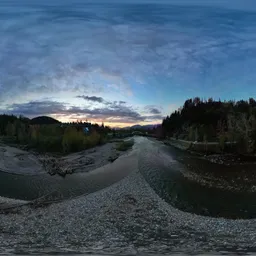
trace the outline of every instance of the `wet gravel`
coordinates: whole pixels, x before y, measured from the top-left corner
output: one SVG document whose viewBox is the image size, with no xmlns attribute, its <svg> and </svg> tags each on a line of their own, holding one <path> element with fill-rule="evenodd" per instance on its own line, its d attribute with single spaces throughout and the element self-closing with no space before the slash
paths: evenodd
<svg viewBox="0 0 256 256">
<path fill-rule="evenodd" d="M 74 252 L 89 253 L 110 253 L 135 255 L 141 253 L 167 254 L 178 252 L 188 253 L 217 252 L 243 253 L 256 251 L 256 220 L 230 220 L 205 217 L 183 212 L 174 208 L 158 197 L 137 169 L 127 177 L 111 186 L 92 194 L 69 200 L 43 208 L 31 208 L 26 206 L 13 213 L 0 215 L 0 252 L 4 253 L 25 253 L 34 252 L 41 253 Z"/>
</svg>

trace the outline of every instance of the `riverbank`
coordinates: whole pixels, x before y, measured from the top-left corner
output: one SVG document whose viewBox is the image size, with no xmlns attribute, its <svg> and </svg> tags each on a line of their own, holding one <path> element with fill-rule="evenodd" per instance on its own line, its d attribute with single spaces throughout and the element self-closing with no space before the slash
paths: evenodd
<svg viewBox="0 0 256 256">
<path fill-rule="evenodd" d="M 213 154 L 233 153 L 237 153 L 238 149 L 237 148 L 237 144 L 234 142 L 225 142 L 222 149 L 221 146 L 218 142 L 203 142 L 189 141 L 172 138 L 164 139 L 164 143 L 167 145 L 171 145 L 183 150 L 188 150 L 192 152 L 203 154 L 208 154 L 206 155 Z"/>
<path fill-rule="evenodd" d="M 225 150 L 222 150 L 220 145 L 216 142 L 198 142 L 188 141 L 170 138 L 163 141 L 165 145 L 173 146 L 179 149 L 187 151 L 192 154 L 200 156 L 209 161 L 213 163 L 224 165 L 228 166 L 238 164 L 252 164 L 252 163 L 256 164 L 256 155 L 243 155 L 238 153 L 237 145 L 236 143 L 226 142 L 224 146 Z"/>
<path fill-rule="evenodd" d="M 254 156 L 243 156 L 236 154 L 224 153 L 220 154 L 205 154 L 202 152 L 196 152 L 191 150 L 191 147 L 184 147 L 183 141 L 175 140 L 174 143 L 169 141 L 163 141 L 163 143 L 171 148 L 175 148 L 179 151 L 175 151 L 176 159 L 187 167 L 187 170 L 184 174 L 189 180 L 194 181 L 204 186 L 216 188 L 224 190 L 237 191 L 242 191 L 251 193 L 256 191 L 256 160 Z M 200 160 L 200 166 L 198 163 Z"/>
<path fill-rule="evenodd" d="M 256 220 L 233 220 L 219 219 L 199 216 L 177 210 L 159 198 L 144 179 L 137 169 L 132 174 L 110 187 L 89 195 L 51 205 L 45 208 L 32 209 L 26 206 L 17 212 L 6 215 L 0 215 L 0 250 L 4 253 L 65 253 L 114 254 L 133 255 L 147 253 L 156 255 L 183 252 L 181 253 L 230 252 L 243 253 L 256 250 Z"/>
<path fill-rule="evenodd" d="M 88 172 L 98 168 L 107 164 L 113 162 L 121 156 L 124 155 L 129 148 L 127 148 L 124 150 L 119 150 L 118 146 L 120 142 L 116 141 L 117 142 L 110 142 L 103 145 L 99 146 L 86 150 L 64 156 L 59 156 L 51 154 L 39 154 L 34 152 L 28 151 L 23 150 L 18 148 L 12 147 L 2 144 L 0 146 L 0 171 L 10 173 L 22 175 L 37 175 L 47 173 L 51 175 L 57 174 L 63 176 L 74 173 L 84 172 Z"/>
</svg>

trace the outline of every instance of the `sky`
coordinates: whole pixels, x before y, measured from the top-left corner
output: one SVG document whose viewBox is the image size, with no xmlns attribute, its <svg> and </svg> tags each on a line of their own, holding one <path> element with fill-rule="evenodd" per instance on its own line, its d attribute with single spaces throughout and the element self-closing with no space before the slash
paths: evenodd
<svg viewBox="0 0 256 256">
<path fill-rule="evenodd" d="M 63 121 L 86 120 L 99 123 L 103 122 L 108 125 L 115 127 L 129 126 L 135 124 L 152 124 L 161 123 L 162 118 L 182 106 L 186 99 L 197 96 L 206 99 L 210 97 L 227 100 L 247 99 L 256 95 L 256 1 L 244 0 L 214 0 L 159 0 L 121 1 L 113 0 L 90 1 L 80 0 L 33 0 L 8 0 L 1 0 L 0 9 L 0 112 L 31 117 L 47 115 Z"/>
</svg>

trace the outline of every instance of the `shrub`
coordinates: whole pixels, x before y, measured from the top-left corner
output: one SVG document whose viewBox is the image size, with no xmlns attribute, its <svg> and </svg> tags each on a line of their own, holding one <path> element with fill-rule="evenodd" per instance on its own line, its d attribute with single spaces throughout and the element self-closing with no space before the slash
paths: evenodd
<svg viewBox="0 0 256 256">
<path fill-rule="evenodd" d="M 20 122 L 17 125 L 16 129 L 17 133 L 16 136 L 17 134 L 17 140 L 20 144 L 24 144 L 28 143 L 29 139 L 29 134 L 28 134 L 26 125 Z"/>
<path fill-rule="evenodd" d="M 100 144 L 100 140 L 101 138 L 100 134 L 99 134 L 95 131 L 92 132 L 92 133 L 84 138 L 84 147 L 87 148 L 93 147 Z"/>
<path fill-rule="evenodd" d="M 189 127 L 189 133 L 188 137 L 189 141 L 195 141 L 195 133 L 193 127 Z"/>
<path fill-rule="evenodd" d="M 6 132 L 7 136 L 8 136 L 12 137 L 15 136 L 15 127 L 13 123 L 8 122 L 6 129 Z"/>
<path fill-rule="evenodd" d="M 32 147 L 36 147 L 39 151 L 44 152 L 61 152 L 62 150 L 62 137 L 60 136 L 46 136 L 39 134 L 39 135 L 35 143 L 37 144 L 32 145 Z"/>
<path fill-rule="evenodd" d="M 225 134 L 220 134 L 219 137 L 219 142 L 220 150 L 223 152 L 225 148 L 226 137 Z"/>
<path fill-rule="evenodd" d="M 67 153 L 72 152 L 80 151 L 80 150 L 84 149 L 84 137 L 85 137 L 82 131 L 77 131 L 77 129 L 73 127 L 67 127 L 65 130 L 62 141 L 62 144 L 63 152 Z"/>
<path fill-rule="evenodd" d="M 126 151 L 131 148 L 134 144 L 134 141 L 133 140 L 129 140 L 127 141 L 123 141 L 117 144 L 116 150 L 117 149 L 119 151 Z"/>
</svg>

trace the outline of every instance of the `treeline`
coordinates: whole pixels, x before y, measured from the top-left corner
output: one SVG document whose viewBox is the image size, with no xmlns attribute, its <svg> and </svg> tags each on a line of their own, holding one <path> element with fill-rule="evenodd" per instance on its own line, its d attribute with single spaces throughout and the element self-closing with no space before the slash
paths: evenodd
<svg viewBox="0 0 256 256">
<path fill-rule="evenodd" d="M 49 124 L 32 124 L 31 120 L 23 116 L 18 117 L 11 115 L 0 115 L 0 133 L 1 139 L 4 143 L 13 144 L 18 144 L 26 146 L 28 148 L 32 148 L 42 152 L 56 152 L 67 153 L 74 152 L 93 147 L 102 144 L 106 141 L 108 133 L 112 130 L 108 127 L 105 127 L 104 124 L 100 125 L 96 124 L 77 122 L 62 124 L 63 123 Z M 87 132 L 84 128 L 88 128 Z"/>
<path fill-rule="evenodd" d="M 186 140 L 206 142 L 219 142 L 223 148 L 226 142 L 235 142 L 239 144 L 239 150 L 243 153 L 256 153 L 256 102 L 252 97 L 247 101 L 243 100 L 237 101 L 223 101 L 219 100 L 217 101 L 210 98 L 207 100 L 203 100 L 198 97 L 186 100 L 184 104 L 181 108 L 165 118 L 162 123 L 162 134 L 164 137 L 168 136 Z"/>
</svg>

